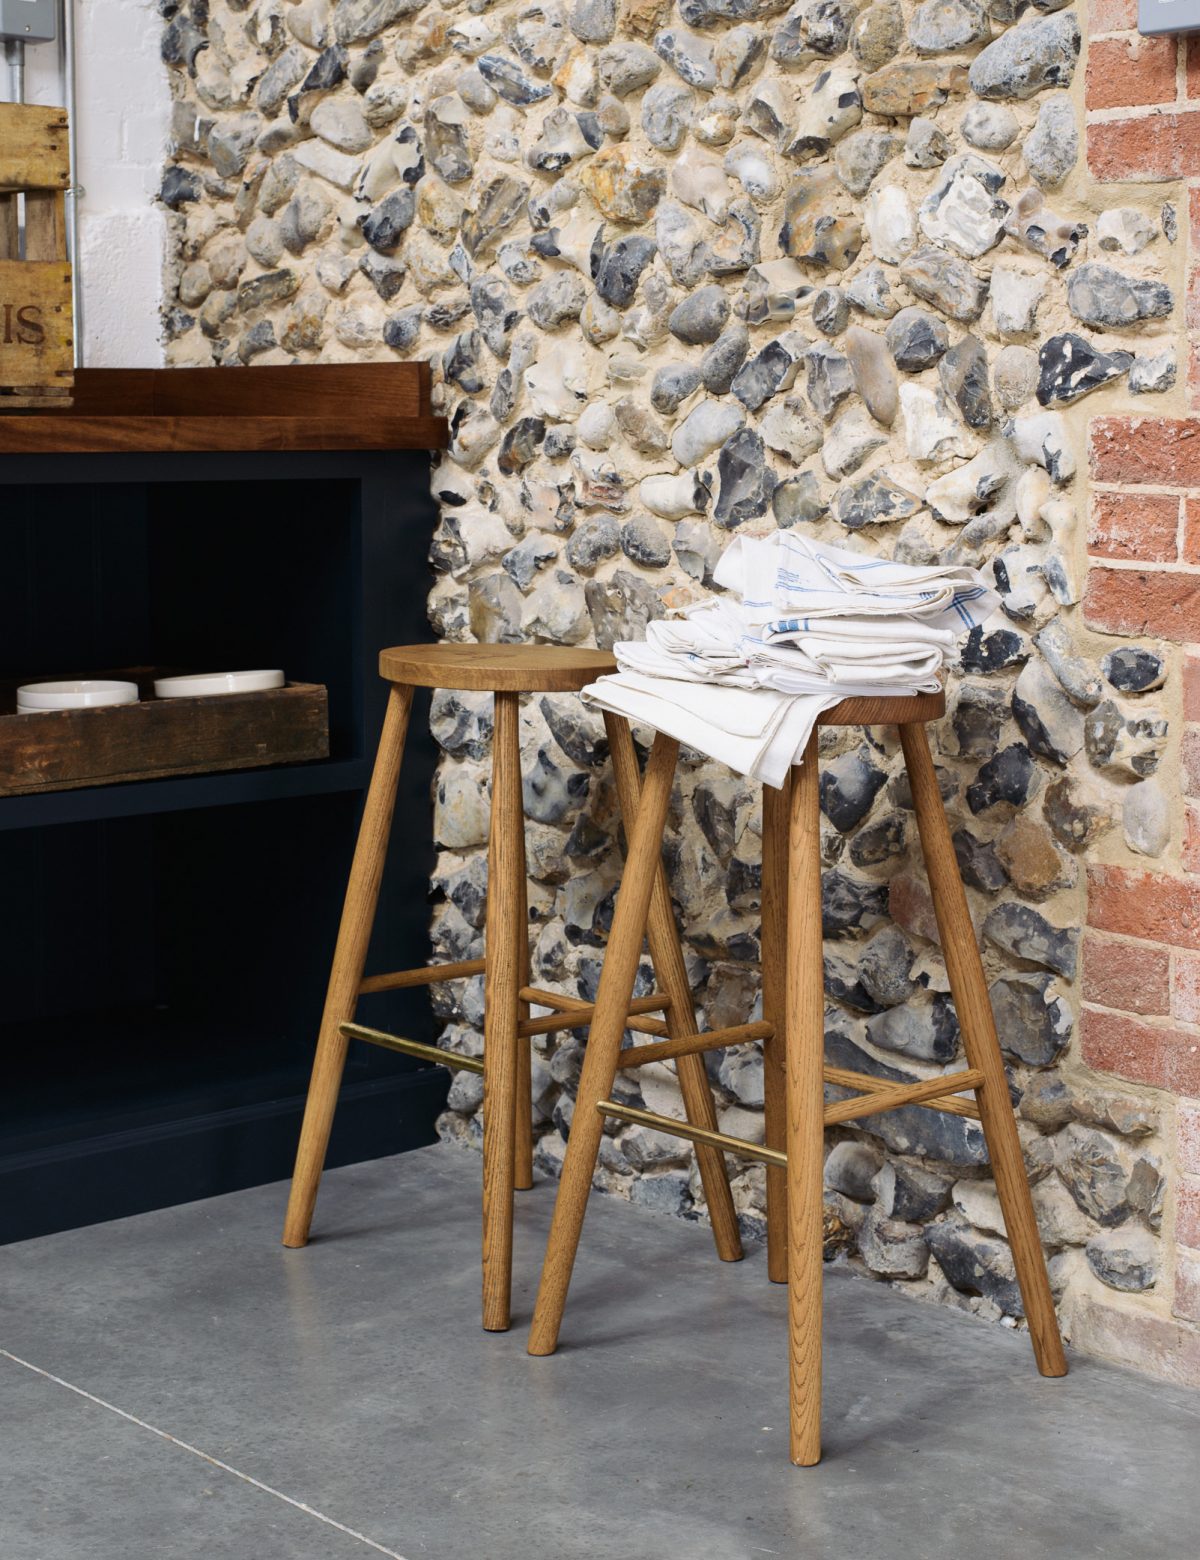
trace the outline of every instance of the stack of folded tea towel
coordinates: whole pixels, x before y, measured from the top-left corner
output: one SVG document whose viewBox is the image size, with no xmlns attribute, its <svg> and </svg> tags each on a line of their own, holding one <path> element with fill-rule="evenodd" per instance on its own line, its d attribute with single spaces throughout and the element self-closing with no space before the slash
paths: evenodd
<svg viewBox="0 0 1200 1560">
<path fill-rule="evenodd" d="M 620 642 L 613 647 L 620 671 L 585 688 L 584 697 L 591 703 L 672 736 L 749 777 L 779 787 L 802 754 L 819 715 L 845 697 L 902 695 L 939 689 L 938 673 L 958 637 L 986 619 L 999 603 L 976 570 L 958 566 L 908 566 L 826 545 L 790 531 L 765 537 L 735 539 L 717 564 L 713 581 L 731 594 L 693 605 L 677 616 L 649 623 L 645 642 Z"/>
</svg>

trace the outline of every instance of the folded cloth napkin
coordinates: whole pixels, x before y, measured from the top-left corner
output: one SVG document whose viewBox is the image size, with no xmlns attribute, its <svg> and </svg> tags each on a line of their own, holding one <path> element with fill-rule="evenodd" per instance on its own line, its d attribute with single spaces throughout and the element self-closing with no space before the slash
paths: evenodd
<svg viewBox="0 0 1200 1560">
<path fill-rule="evenodd" d="M 924 685 L 934 690 L 939 686 L 935 673 L 941 661 L 924 647 L 917 647 L 913 659 L 891 667 L 837 660 L 835 643 L 828 657 L 818 641 L 815 645 L 816 654 L 810 656 L 800 648 L 773 652 L 770 647 L 763 647 L 761 654 L 748 650 L 748 660 L 736 668 L 718 672 L 704 658 L 687 655 L 665 655 L 646 642 L 626 642 L 614 647 L 620 672 L 676 681 L 748 689 L 765 688 L 792 694 L 837 690 L 840 697 L 887 695 L 898 692 L 915 692 Z"/>
<path fill-rule="evenodd" d="M 645 641 L 621 642 L 614 647 L 620 669 L 686 681 L 718 682 L 743 687 L 766 687 L 791 693 L 820 692 L 829 684 L 838 685 L 844 696 L 877 694 L 933 686 L 946 649 L 953 644 L 953 634 L 918 624 L 885 624 L 879 619 L 864 619 L 870 632 L 865 636 L 836 633 L 844 626 L 841 620 L 822 618 L 817 634 L 794 630 L 770 635 L 757 633 L 738 604 L 720 600 L 690 607 L 682 618 L 651 621 Z M 887 637 L 878 631 L 887 626 Z"/>
<path fill-rule="evenodd" d="M 841 701 L 841 693 L 815 694 L 797 697 L 763 688 L 747 689 L 646 676 L 632 671 L 602 678 L 582 690 L 587 702 L 671 736 L 723 762 L 734 771 L 777 788 L 783 785 L 791 765 L 801 756 L 818 717 L 826 709 Z"/>
<path fill-rule="evenodd" d="M 583 689 L 584 700 L 675 737 L 750 777 L 778 787 L 802 754 L 820 713 L 848 697 L 898 696 L 939 689 L 938 672 L 960 633 L 988 618 L 999 600 L 973 569 L 955 566 L 909 566 L 858 554 L 788 532 L 761 539 L 736 538 L 716 566 L 714 581 L 742 598 L 719 597 L 694 605 L 678 616 L 649 623 L 645 640 L 614 645 L 619 672 Z"/>
<path fill-rule="evenodd" d="M 632 669 L 656 675 L 695 681 L 727 680 L 748 687 L 756 686 L 748 673 L 742 643 L 746 627 L 732 603 L 707 602 L 683 617 L 655 620 L 648 624 L 645 641 L 623 642 L 613 650 L 619 661 L 629 661 Z"/>
<path fill-rule="evenodd" d="M 614 651 L 620 671 L 685 682 L 712 684 L 753 689 L 760 685 L 743 656 L 739 655 L 730 665 L 722 666 L 702 654 L 689 651 L 666 652 L 648 641 L 642 642 L 622 642 Z"/>
<path fill-rule="evenodd" d="M 811 632 L 826 638 L 837 638 L 856 644 L 888 647 L 901 640 L 937 648 L 943 655 L 952 649 L 958 636 L 954 630 L 942 628 L 912 615 L 864 617 L 849 614 L 821 616 L 811 620 L 794 617 L 774 619 L 760 626 L 758 631 L 764 643 L 790 643 Z"/>
<path fill-rule="evenodd" d="M 867 648 L 846 640 L 811 635 L 786 646 L 766 645 L 748 651 L 749 668 L 760 686 L 796 693 L 814 691 L 812 684 L 834 688 L 845 697 L 901 692 L 936 691 L 939 686 L 937 674 L 944 660 L 939 649 L 900 641 L 885 653 L 868 653 Z"/>
<path fill-rule="evenodd" d="M 851 613 L 858 617 L 913 615 L 958 633 L 984 622 L 998 604 L 998 595 L 987 588 L 977 571 L 963 566 L 910 566 L 847 551 L 787 530 L 765 538 L 735 538 L 714 569 L 713 582 L 738 594 L 746 610 L 764 623 L 796 612 L 802 620 Z"/>
</svg>

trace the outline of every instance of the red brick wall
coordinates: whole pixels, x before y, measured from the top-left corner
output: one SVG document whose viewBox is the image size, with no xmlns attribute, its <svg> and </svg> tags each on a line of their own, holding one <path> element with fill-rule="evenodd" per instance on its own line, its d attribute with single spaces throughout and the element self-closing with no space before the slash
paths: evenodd
<svg viewBox="0 0 1200 1560">
<path fill-rule="evenodd" d="M 1179 39 L 1171 35 L 1144 38 L 1136 33 L 1137 0 L 1091 0 L 1088 10 L 1088 55 L 1086 77 L 1086 101 L 1089 112 L 1131 109 L 1088 122 L 1088 163 L 1093 176 L 1104 181 L 1151 181 L 1188 178 L 1200 164 L 1200 47 L 1194 39 Z"/>
<path fill-rule="evenodd" d="M 1162 198 L 1178 207 L 1180 238 L 1187 246 L 1188 404 L 1195 416 L 1096 416 L 1089 426 L 1088 574 L 1083 610 L 1088 626 L 1102 632 L 1177 644 L 1184 694 L 1179 807 L 1182 845 L 1178 869 L 1152 870 L 1093 864 L 1088 873 L 1088 929 L 1084 943 L 1082 1045 L 1084 1062 L 1101 1073 L 1180 1097 L 1174 1230 L 1176 1243 L 1174 1315 L 1200 1323 L 1200 1105 L 1191 1102 L 1200 1098 L 1200 648 L 1200 593 L 1200 136 L 1200 39 L 1142 38 L 1136 34 L 1136 0 L 1089 0 L 1086 84 L 1088 166 L 1093 177 L 1111 187 L 1102 192 L 1106 204 L 1121 204 L 1121 184 L 1160 183 Z"/>
</svg>

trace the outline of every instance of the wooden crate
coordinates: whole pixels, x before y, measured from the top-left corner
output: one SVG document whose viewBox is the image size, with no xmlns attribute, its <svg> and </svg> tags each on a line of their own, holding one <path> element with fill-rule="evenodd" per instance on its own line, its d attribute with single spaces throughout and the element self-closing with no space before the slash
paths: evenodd
<svg viewBox="0 0 1200 1560">
<path fill-rule="evenodd" d="M 34 714 L 15 714 L 15 683 L 0 689 L 0 797 L 55 791 L 190 774 L 255 768 L 323 759 L 329 756 L 328 694 L 324 686 L 294 683 L 275 690 L 201 698 L 154 699 L 152 683 L 164 670 L 134 668 L 96 674 L 137 682 L 143 699 L 136 704 Z"/>
<path fill-rule="evenodd" d="M 47 409 L 69 405 L 74 363 L 71 270 L 67 257 L 64 193 L 69 185 L 68 121 L 65 109 L 0 102 L 0 411 L 31 407 Z M 24 241 L 21 245 L 19 197 L 24 198 Z"/>
</svg>

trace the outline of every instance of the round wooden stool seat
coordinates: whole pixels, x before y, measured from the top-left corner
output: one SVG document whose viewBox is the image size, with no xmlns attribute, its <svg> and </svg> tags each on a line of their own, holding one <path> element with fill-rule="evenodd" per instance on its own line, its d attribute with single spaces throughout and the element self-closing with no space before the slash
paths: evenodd
<svg viewBox="0 0 1200 1560">
<path fill-rule="evenodd" d="M 527 693 L 577 691 L 598 678 L 616 671 L 616 660 L 606 651 L 549 645 L 448 643 L 391 647 L 380 652 L 380 676 L 391 682 L 413 686 L 455 690 Z"/>
<path fill-rule="evenodd" d="M 849 698 L 823 712 L 818 719 L 818 726 L 852 725 L 856 726 L 893 725 L 929 722 L 942 718 L 945 713 L 945 690 L 914 695 Z"/>
</svg>

